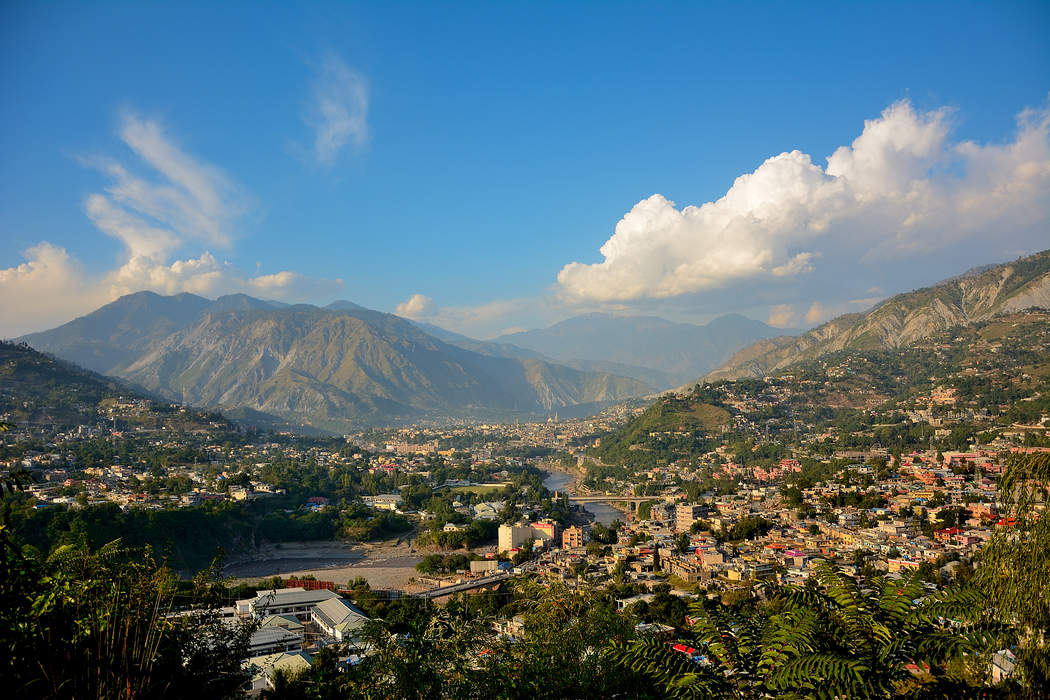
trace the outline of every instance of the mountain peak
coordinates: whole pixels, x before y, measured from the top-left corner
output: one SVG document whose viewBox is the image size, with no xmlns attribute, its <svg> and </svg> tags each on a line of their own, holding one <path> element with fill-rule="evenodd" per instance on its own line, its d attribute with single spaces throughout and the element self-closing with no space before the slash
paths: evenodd
<svg viewBox="0 0 1050 700">
<path fill-rule="evenodd" d="M 336 300 L 325 306 L 325 309 L 336 311 L 353 311 L 368 310 L 364 307 L 348 300 Z"/>
</svg>

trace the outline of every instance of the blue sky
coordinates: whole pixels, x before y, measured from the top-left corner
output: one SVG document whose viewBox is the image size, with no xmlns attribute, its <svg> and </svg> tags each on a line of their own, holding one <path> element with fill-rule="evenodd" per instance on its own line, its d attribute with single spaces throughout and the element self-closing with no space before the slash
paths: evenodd
<svg viewBox="0 0 1050 700">
<path fill-rule="evenodd" d="M 1050 3 L 530 3 L 338 3 L 293 9 L 281 4 L 6 3 L 0 11 L 0 148 L 0 296 L 16 301 L 0 313 L 0 336 L 51 327 L 137 288 L 217 294 L 233 291 L 314 303 L 343 298 L 487 337 L 507 328 L 539 326 L 584 311 L 646 313 L 699 322 L 729 310 L 797 328 L 978 265 L 1050 247 L 1050 177 L 1047 112 L 1050 89 Z"/>
</svg>

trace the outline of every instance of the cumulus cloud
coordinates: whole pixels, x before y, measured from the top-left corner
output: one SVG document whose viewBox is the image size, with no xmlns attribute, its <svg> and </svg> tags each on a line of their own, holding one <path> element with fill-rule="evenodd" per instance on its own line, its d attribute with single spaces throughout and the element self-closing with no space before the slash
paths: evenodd
<svg viewBox="0 0 1050 700">
<path fill-rule="evenodd" d="M 794 307 L 790 304 L 779 304 L 773 306 L 770 311 L 767 321 L 768 325 L 780 328 L 786 328 L 795 326 L 797 319 L 797 313 Z"/>
<path fill-rule="evenodd" d="M 414 320 L 423 320 L 430 317 L 435 311 L 436 307 L 432 298 L 418 293 L 411 295 L 408 299 L 397 306 L 395 312 L 398 315 Z"/>
<path fill-rule="evenodd" d="M 113 298 L 146 288 L 166 295 L 188 292 L 210 297 L 239 292 L 271 299 L 294 301 L 333 294 L 342 286 L 342 280 L 326 280 L 307 277 L 295 272 L 286 271 L 270 274 L 247 276 L 228 261 L 221 261 L 205 250 L 199 257 L 173 261 L 169 264 L 156 264 L 142 257 L 132 259 L 129 263 L 106 275 L 102 282 Z"/>
<path fill-rule="evenodd" d="M 720 200 L 681 208 L 658 193 L 638 203 L 617 223 L 614 233 L 599 250 L 604 260 L 591 264 L 570 262 L 558 273 L 559 290 L 567 299 L 618 302 L 668 298 L 725 287 L 741 281 L 792 279 L 836 263 L 896 259 L 916 253 L 925 253 L 993 233 L 1002 237 L 1028 232 L 1050 217 L 1050 110 L 1027 110 L 1019 115 L 1014 140 L 1003 145 L 950 142 L 951 110 L 916 111 L 907 100 L 889 106 L 877 119 L 866 121 L 862 132 L 850 145 L 837 148 L 823 168 L 797 149 L 769 158 L 754 171 L 740 176 Z M 838 259 L 827 259 L 822 249 L 838 251 Z"/>
<path fill-rule="evenodd" d="M 369 101 L 369 93 L 367 83 L 361 75 L 349 67 L 337 54 L 330 52 L 322 59 L 312 85 L 311 101 L 303 120 L 314 133 L 314 155 L 320 164 L 329 165 L 333 163 L 347 144 L 359 149 L 367 142 L 369 130 L 367 120 Z"/>
<path fill-rule="evenodd" d="M 156 122 L 128 113 L 123 116 L 118 136 L 135 157 L 136 172 L 128 165 L 109 158 L 84 159 L 84 164 L 105 174 L 111 182 L 100 192 L 89 194 L 84 201 L 84 213 L 101 232 L 123 243 L 122 260 L 114 269 L 88 274 L 66 249 L 44 242 L 23 251 L 24 263 L 0 271 L 0 298 L 18 300 L 0 310 L 0 333 L 10 336 L 48 328 L 90 311 L 125 294 L 148 289 L 165 294 L 188 292 L 209 296 L 240 292 L 281 300 L 296 301 L 336 293 L 343 281 L 317 279 L 286 271 L 269 274 L 246 275 L 229 262 L 220 260 L 207 250 L 195 256 L 174 257 L 181 250 L 194 243 L 230 248 L 235 238 L 235 225 L 248 206 L 240 188 L 213 166 L 192 157 L 173 145 Z"/>
<path fill-rule="evenodd" d="M 815 325 L 833 316 L 834 312 L 828 308 L 824 304 L 814 301 L 804 316 L 805 321 L 811 325 Z"/>
<path fill-rule="evenodd" d="M 22 333 L 53 326 L 70 319 L 68 308 L 72 307 L 82 312 L 93 308 L 106 300 L 100 289 L 89 283 L 79 265 L 71 258 L 66 250 L 43 241 L 23 252 L 25 263 L 6 269 L 0 269 L 0 297 L 6 301 L 0 307 L 0 333 L 7 337 L 14 337 Z"/>
</svg>

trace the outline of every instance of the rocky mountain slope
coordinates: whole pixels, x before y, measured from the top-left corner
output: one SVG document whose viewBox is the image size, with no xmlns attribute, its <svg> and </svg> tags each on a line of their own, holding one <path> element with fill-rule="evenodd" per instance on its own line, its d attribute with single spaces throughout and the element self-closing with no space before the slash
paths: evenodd
<svg viewBox="0 0 1050 700">
<path fill-rule="evenodd" d="M 58 328 L 23 338 L 31 345 L 102 373 L 120 377 L 156 394 L 187 404 L 225 409 L 234 415 L 253 412 L 337 433 L 359 425 L 443 417 L 526 417 L 558 412 L 568 413 L 651 391 L 643 382 L 604 373 L 585 372 L 537 359 L 487 356 L 445 343 L 400 318 L 339 301 L 325 309 L 307 305 L 288 306 L 241 296 L 223 297 L 213 302 L 190 294 L 167 297 L 145 292 L 128 296 Z"/>
<path fill-rule="evenodd" d="M 911 345 L 945 329 L 985 320 L 999 313 L 1006 313 L 1033 307 L 1050 308 L 1050 251 L 1044 251 L 1006 264 L 983 267 L 930 287 L 894 296 L 867 312 L 840 316 L 802 335 L 779 337 L 761 340 L 736 353 L 720 367 L 703 378 L 707 381 L 760 376 L 836 351 L 854 349 L 898 348 Z"/>
</svg>

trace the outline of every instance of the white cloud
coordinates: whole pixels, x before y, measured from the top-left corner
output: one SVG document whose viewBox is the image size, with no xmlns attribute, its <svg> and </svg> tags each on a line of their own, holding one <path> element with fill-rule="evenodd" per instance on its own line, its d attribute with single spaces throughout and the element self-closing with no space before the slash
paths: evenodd
<svg viewBox="0 0 1050 700">
<path fill-rule="evenodd" d="M 431 297 L 416 293 L 394 308 L 397 315 L 417 321 L 426 321 L 447 329 L 475 337 L 482 337 L 493 335 L 497 329 L 506 327 L 508 317 L 521 312 L 538 312 L 546 309 L 552 300 L 535 298 L 531 299 L 520 299 L 498 300 L 471 306 L 438 306 Z"/>
<path fill-rule="evenodd" d="M 816 270 L 818 256 L 827 267 L 864 260 L 899 259 L 910 254 L 941 250 L 956 243 L 993 234 L 1002 237 L 1026 235 L 1050 218 L 1050 110 L 1027 110 L 1019 116 L 1015 140 L 1002 146 L 949 142 L 950 110 L 942 109 L 919 114 L 906 100 L 888 107 L 878 119 L 867 121 L 861 134 L 851 145 L 837 148 L 823 169 L 797 150 L 769 158 L 753 172 L 740 176 L 720 200 L 680 209 L 658 193 L 636 204 L 617 225 L 613 235 L 600 249 L 603 261 L 592 264 L 570 262 L 557 274 L 561 292 L 567 299 L 605 302 L 668 298 L 724 287 L 743 280 L 790 279 Z M 837 251 L 838 257 L 826 255 L 824 249 Z"/>
<path fill-rule="evenodd" d="M 125 165 L 111 159 L 85 160 L 85 164 L 95 167 L 112 180 L 103 193 L 92 194 L 85 200 L 85 211 L 99 229 L 125 243 L 129 258 L 141 256 L 159 260 L 185 241 L 198 241 L 212 246 L 229 247 L 234 239 L 233 227 L 247 206 L 238 187 L 216 168 L 191 157 L 173 145 L 157 122 L 143 119 L 130 112 L 125 112 L 119 132 L 120 138 L 137 158 L 140 166 L 145 166 L 152 171 L 149 175 L 135 173 Z"/>
<path fill-rule="evenodd" d="M 430 317 L 437 309 L 432 298 L 418 293 L 412 295 L 405 301 L 399 304 L 395 309 L 395 313 L 400 316 L 414 320 L 423 320 Z"/>
<path fill-rule="evenodd" d="M 0 309 L 0 334 L 12 336 L 48 328 L 90 311 L 125 294 L 148 289 L 164 294 L 187 292 L 210 296 L 239 292 L 286 301 L 300 301 L 337 293 L 343 281 L 312 278 L 290 271 L 250 276 L 205 250 L 196 257 L 171 258 L 181 249 L 198 242 L 224 247 L 232 245 L 236 222 L 245 210 L 245 199 L 239 188 L 213 166 L 197 160 L 173 146 L 157 123 L 126 114 L 119 131 L 121 139 L 138 158 L 138 167 L 148 166 L 147 174 L 134 174 L 127 166 L 111 159 L 85 159 L 85 164 L 112 178 L 104 193 L 91 193 L 84 201 L 85 214 L 100 231 L 120 241 L 124 246 L 122 262 L 111 270 L 88 275 L 67 250 L 44 241 L 24 252 L 25 263 L 0 271 L 0 298 L 16 300 Z"/>
<path fill-rule="evenodd" d="M 347 144 L 359 149 L 367 142 L 369 130 L 367 121 L 369 102 L 369 93 L 367 83 L 361 75 L 349 67 L 337 54 L 329 52 L 322 61 L 312 85 L 311 102 L 303 121 L 314 131 L 314 154 L 318 162 L 325 165 L 333 163 Z"/>
<path fill-rule="evenodd" d="M 771 307 L 767 322 L 771 326 L 782 328 L 795 327 L 797 320 L 797 313 L 794 307 L 790 304 L 779 304 Z"/>
<path fill-rule="evenodd" d="M 245 275 L 229 262 L 216 259 L 210 252 L 205 251 L 200 257 L 172 261 L 168 264 L 158 264 L 142 257 L 134 258 L 123 266 L 106 275 L 101 282 L 112 298 L 144 289 L 148 289 L 164 294 L 187 292 L 210 297 L 233 293 L 244 293 L 270 299 L 296 301 L 334 294 L 342 285 L 342 280 L 326 280 L 306 277 L 298 273 L 286 271 L 251 277 Z"/>
<path fill-rule="evenodd" d="M 131 259 L 140 258 L 159 260 L 165 257 L 180 244 L 174 232 L 158 226 L 154 226 L 123 208 L 115 204 L 108 198 L 100 194 L 92 194 L 86 198 L 84 208 L 87 215 L 95 226 L 105 233 L 121 241 L 125 246 L 127 254 Z"/>
<path fill-rule="evenodd" d="M 871 307 L 883 299 L 881 295 L 848 300 L 848 304 L 866 309 Z"/>
<path fill-rule="evenodd" d="M 812 325 L 816 325 L 826 320 L 835 315 L 835 312 L 819 302 L 813 302 L 804 317 L 805 321 Z"/>
<path fill-rule="evenodd" d="M 43 242 L 23 252 L 26 262 L 14 267 L 0 270 L 0 297 L 6 301 L 0 305 L 0 333 L 6 337 L 14 337 L 24 333 L 54 326 L 69 319 L 71 315 L 87 312 L 107 300 L 98 288 L 87 281 L 80 267 L 63 248 Z"/>
</svg>

